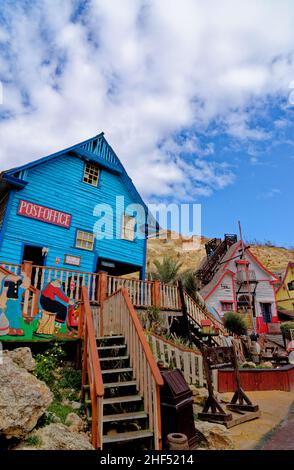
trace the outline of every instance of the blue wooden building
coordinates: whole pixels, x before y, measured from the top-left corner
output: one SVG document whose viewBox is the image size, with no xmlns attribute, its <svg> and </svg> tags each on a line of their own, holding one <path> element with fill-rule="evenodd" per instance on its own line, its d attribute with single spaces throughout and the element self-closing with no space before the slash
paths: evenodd
<svg viewBox="0 0 294 470">
<path fill-rule="evenodd" d="M 148 219 L 148 210 L 116 154 L 101 133 L 95 137 L 66 149 L 15 168 L 2 172 L 0 178 L 0 261 L 4 261 L 19 264 L 26 260 L 38 266 L 51 266 L 61 268 L 74 268 L 86 272 L 96 272 L 103 270 L 116 276 L 138 272 L 142 280 L 145 276 L 146 246 L 146 231 Z"/>
</svg>

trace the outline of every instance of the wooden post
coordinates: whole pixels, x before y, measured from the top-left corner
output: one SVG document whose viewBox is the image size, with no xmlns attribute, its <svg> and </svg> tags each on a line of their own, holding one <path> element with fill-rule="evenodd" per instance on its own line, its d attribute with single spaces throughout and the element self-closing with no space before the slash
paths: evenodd
<svg viewBox="0 0 294 470">
<path fill-rule="evenodd" d="M 191 343 L 191 336 L 189 322 L 187 308 L 184 295 L 184 291 L 183 287 L 182 282 L 180 279 L 178 282 L 179 299 L 180 298 L 181 307 L 183 318 L 183 325 L 184 329 L 183 333 L 188 339 Z"/>
<path fill-rule="evenodd" d="M 155 280 L 153 283 L 152 288 L 152 305 L 159 307 L 161 307 L 161 303 L 160 288 L 160 284 L 159 280 Z"/>
<path fill-rule="evenodd" d="M 99 271 L 98 274 L 99 274 L 98 287 L 98 300 L 100 304 L 100 336 L 103 336 L 103 329 L 104 331 L 103 322 L 104 306 L 104 302 L 107 296 L 107 288 L 108 276 L 107 272 L 103 271 Z"/>
<path fill-rule="evenodd" d="M 99 277 L 98 282 L 98 301 L 100 304 L 106 299 L 107 295 L 107 272 L 105 271 L 99 271 L 98 273 Z"/>
<path fill-rule="evenodd" d="M 21 271 L 26 273 L 26 274 L 30 279 L 32 275 L 32 266 L 33 262 L 31 261 L 23 261 L 21 268 Z"/>
</svg>

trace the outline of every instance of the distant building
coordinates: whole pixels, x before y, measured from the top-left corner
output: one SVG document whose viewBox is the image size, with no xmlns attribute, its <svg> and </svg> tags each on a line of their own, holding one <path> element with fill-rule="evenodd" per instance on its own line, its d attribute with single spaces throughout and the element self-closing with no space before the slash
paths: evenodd
<svg viewBox="0 0 294 470">
<path fill-rule="evenodd" d="M 285 320 L 290 318 L 294 319 L 294 262 L 289 262 L 285 273 L 280 285 L 277 290 L 276 294 L 278 309 L 280 318 Z"/>
<path fill-rule="evenodd" d="M 182 250 L 185 251 L 193 251 L 199 248 L 200 244 L 200 242 L 199 237 L 198 237 L 194 235 L 194 236 L 185 239 L 184 237 L 182 240 Z"/>
<path fill-rule="evenodd" d="M 256 329 L 259 333 L 268 332 L 268 326 L 269 324 L 278 322 L 275 286 L 279 281 L 277 277 L 263 266 L 260 261 L 256 258 L 247 246 L 238 241 L 236 235 L 226 235 L 223 241 L 215 239 L 207 244 L 206 248 L 207 256 L 202 264 L 196 273 L 196 275 L 203 285 L 200 292 L 210 309 L 221 317 L 228 311 L 237 311 L 245 315 L 250 324 L 251 315 L 248 314 L 252 309 Z"/>
</svg>

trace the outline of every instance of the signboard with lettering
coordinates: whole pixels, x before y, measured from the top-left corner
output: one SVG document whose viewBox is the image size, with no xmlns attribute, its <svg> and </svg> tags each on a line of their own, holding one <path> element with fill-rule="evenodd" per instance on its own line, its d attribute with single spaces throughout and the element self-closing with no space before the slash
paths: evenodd
<svg viewBox="0 0 294 470">
<path fill-rule="evenodd" d="M 81 262 L 81 257 L 77 256 L 70 255 L 66 254 L 65 257 L 64 264 L 76 266 L 80 266 Z"/>
<path fill-rule="evenodd" d="M 58 226 L 69 229 L 71 222 L 71 214 L 59 211 L 55 209 L 40 205 L 24 200 L 20 200 L 18 208 L 18 215 L 24 216 L 30 218 Z"/>
</svg>

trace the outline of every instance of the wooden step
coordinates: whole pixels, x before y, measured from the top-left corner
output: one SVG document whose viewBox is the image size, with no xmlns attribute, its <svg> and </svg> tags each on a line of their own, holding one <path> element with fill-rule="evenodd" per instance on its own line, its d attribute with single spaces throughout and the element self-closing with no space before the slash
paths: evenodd
<svg viewBox="0 0 294 470">
<path fill-rule="evenodd" d="M 131 372 L 134 370 L 131 368 L 127 367 L 125 368 L 121 368 L 113 369 L 103 370 L 101 371 L 102 375 L 105 374 L 120 373 Z"/>
<path fill-rule="evenodd" d="M 111 336 L 104 336 L 96 337 L 96 340 L 99 340 L 97 341 L 112 339 L 110 340 L 115 339 L 124 339 L 124 336 L 122 335 L 115 335 Z"/>
<path fill-rule="evenodd" d="M 146 430 L 142 430 L 138 431 L 134 431 L 122 433 L 119 433 L 108 436 L 107 435 L 103 436 L 103 443 L 105 444 L 119 442 L 130 441 L 138 439 L 148 438 L 153 436 L 153 432 Z"/>
<path fill-rule="evenodd" d="M 121 360 L 125 360 L 129 359 L 129 356 L 113 356 L 111 357 L 101 357 L 99 358 L 100 362 L 109 361 Z"/>
<path fill-rule="evenodd" d="M 125 343 L 124 345 L 120 345 L 104 346 L 100 346 L 96 348 L 99 350 L 111 350 L 115 349 L 126 348 L 126 347 Z"/>
<path fill-rule="evenodd" d="M 106 398 L 103 399 L 103 405 L 113 404 L 122 403 L 126 403 L 130 402 L 141 401 L 142 399 L 140 395 L 131 395 L 127 396 L 122 396 Z"/>
<path fill-rule="evenodd" d="M 138 411 L 140 412 L 130 412 L 126 413 L 116 414 L 107 415 L 103 416 L 103 421 L 104 423 L 111 422 L 115 422 L 129 420 L 135 420 L 140 419 L 147 418 L 148 415 L 143 411 Z"/>
<path fill-rule="evenodd" d="M 104 384 L 104 388 L 112 388 L 121 387 L 136 386 L 136 381 L 122 381 L 124 382 L 120 382 L 106 383 Z"/>
</svg>

